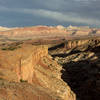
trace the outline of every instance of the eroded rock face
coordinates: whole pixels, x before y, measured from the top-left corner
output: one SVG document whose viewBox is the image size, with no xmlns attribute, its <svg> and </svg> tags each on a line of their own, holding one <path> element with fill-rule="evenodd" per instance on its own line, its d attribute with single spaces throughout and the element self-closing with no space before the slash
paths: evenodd
<svg viewBox="0 0 100 100">
<path fill-rule="evenodd" d="M 48 48 L 45 46 L 39 46 L 41 47 L 36 46 L 38 47 L 33 47 L 33 51 L 28 55 L 27 55 L 28 57 L 27 58 L 23 56 L 25 55 L 22 53 L 22 55 L 19 60 L 20 64 L 18 68 L 18 72 L 16 73 L 19 73 L 19 80 L 22 79 L 22 80 L 26 80 L 30 83 L 32 83 L 33 75 L 34 71 L 34 67 L 37 65 L 39 60 L 43 57 L 48 55 Z M 25 52 L 26 51 L 26 54 L 28 50 L 27 49 L 29 49 L 30 48 L 26 48 Z"/>
<path fill-rule="evenodd" d="M 68 41 L 68 45 L 66 42 L 65 46 L 70 49 L 73 48 L 83 45 L 89 42 L 89 40 L 78 40 L 74 41 Z"/>
<path fill-rule="evenodd" d="M 30 44 L 22 44 L 20 48 L 17 48 L 13 50 L 0 50 L 0 71 L 1 69 L 0 74 L 0 78 L 3 79 L 7 80 L 11 82 L 22 82 L 26 82 L 26 86 L 31 86 L 27 83 L 34 85 L 33 90 L 34 90 L 35 84 L 37 88 L 36 91 L 41 91 L 39 92 L 41 96 L 39 98 L 38 94 L 39 96 L 38 92 L 37 92 L 32 95 L 32 92 L 31 90 L 30 95 L 28 92 L 28 94 L 33 97 L 31 100 L 76 100 L 75 94 L 71 91 L 70 87 L 61 79 L 61 72 L 62 68 L 61 66 L 57 64 L 57 62 L 52 60 L 52 57 L 48 55 L 48 47 L 46 46 L 34 46 Z M 4 89 L 2 85 L 1 90 L 2 92 L 2 88 L 6 94 L 4 95 L 8 96 L 6 97 L 8 100 L 8 97 L 11 99 L 14 95 L 15 92 L 13 92 L 13 87 L 12 85 L 13 83 L 8 87 L 9 83 L 6 84 L 8 84 L 6 89 Z M 25 96 L 28 95 L 21 90 L 23 89 L 19 87 L 22 86 L 23 88 L 25 87 L 20 84 L 22 83 L 18 83 L 19 86 L 18 87 L 19 90 L 15 90 L 18 96 L 17 98 L 16 96 L 16 100 L 19 100 L 19 97 L 23 99 L 20 100 L 27 100 L 24 98 L 22 98 L 22 95 L 25 95 Z M 5 71 L 5 69 L 7 73 L 9 73 L 10 74 L 5 74 L 1 73 L 3 71 Z M 18 91 L 22 91 L 22 94 L 19 95 L 18 92 Z M 8 90 L 13 94 L 11 96 L 8 92 Z M 18 84 L 14 83 L 15 85 L 14 89 L 18 86 L 16 85 Z M 11 90 L 8 89 L 11 87 Z M 3 98 L 1 95 L 0 97 Z M 7 75 L 8 75 L 10 76 L 8 77 Z M 24 89 L 27 90 L 27 89 L 28 88 Z M 40 93 L 43 92 L 43 94 Z M 29 98 L 29 96 L 28 97 L 25 98 Z M 31 99 L 27 99 L 28 100 L 30 100 Z M 46 95 L 48 94 L 49 96 Z M 6 86 L 5 84 L 4 86 Z M 10 95 L 10 98 L 9 96 Z"/>
<path fill-rule="evenodd" d="M 100 41 L 100 38 L 94 38 L 96 39 L 90 38 L 92 39 L 85 38 L 87 39 L 79 39 L 69 40 L 62 43 L 61 43 L 49 48 L 50 52 L 50 54 L 56 56 L 58 53 L 59 55 L 60 57 L 60 55 L 65 53 L 64 57 L 65 55 L 66 57 L 66 52 L 68 52 L 72 51 L 73 53 L 73 49 L 77 48 L 80 50 L 76 50 L 76 52 L 81 51 L 87 50 L 91 47 L 92 49 L 92 45 L 94 48 L 94 46 L 98 46 Z"/>
<path fill-rule="evenodd" d="M 100 98 L 100 83 L 99 85 L 100 79 L 100 39 L 93 38 L 95 39 L 76 40 L 70 41 L 63 44 L 65 45 L 60 45 L 56 46 L 56 48 L 53 47 L 49 49 L 49 52 L 57 62 L 63 66 L 62 74 L 62 78 L 65 82 L 69 83 L 68 84 L 71 88 L 76 94 L 77 99 L 80 100 L 99 100 Z M 73 46 L 69 46 L 70 43 Z"/>
<path fill-rule="evenodd" d="M 99 43 L 100 39 L 84 39 L 80 40 L 70 40 L 66 43 L 65 44 L 65 48 L 66 48 L 70 49 L 79 47 L 85 45 L 93 43 L 93 45 L 97 45 Z"/>
<path fill-rule="evenodd" d="M 20 79 L 27 80 L 27 81 L 32 80 L 32 75 L 34 67 L 37 63 L 41 57 L 46 56 L 47 56 L 48 52 L 48 51 L 47 47 L 43 46 L 39 46 L 38 48 L 38 46 L 34 46 L 28 45 L 29 46 L 23 45 L 22 48 L 17 49 L 13 51 L 14 50 L 10 51 L 12 50 L 1 50 L 0 53 L 1 63 L 0 61 L 1 68 L 5 68 L 6 70 L 6 68 L 13 71 L 17 73 L 17 77 L 16 79 L 15 77 L 16 81 L 20 81 Z M 8 59 L 7 57 L 8 55 Z"/>
</svg>

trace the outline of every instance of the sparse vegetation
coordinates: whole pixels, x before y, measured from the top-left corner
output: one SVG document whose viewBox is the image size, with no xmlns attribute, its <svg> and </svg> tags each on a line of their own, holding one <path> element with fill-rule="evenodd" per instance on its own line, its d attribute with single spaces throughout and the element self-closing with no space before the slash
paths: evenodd
<svg viewBox="0 0 100 100">
<path fill-rule="evenodd" d="M 27 80 L 20 79 L 20 82 L 27 82 Z"/>
<path fill-rule="evenodd" d="M 2 50 L 7 50 L 7 48 L 2 48 Z"/>
<path fill-rule="evenodd" d="M 3 80 L 3 78 L 0 78 L 0 80 Z"/>
<path fill-rule="evenodd" d="M 5 50 L 11 50 L 12 51 L 18 48 L 21 48 L 21 46 L 14 46 L 16 47 L 12 46 L 8 46 L 10 47 L 4 47 L 0 49 Z"/>
<path fill-rule="evenodd" d="M 10 47 L 6 48 L 7 47 L 1 49 L 4 50 L 10 50 L 12 51 L 18 48 L 14 47 Z"/>
</svg>

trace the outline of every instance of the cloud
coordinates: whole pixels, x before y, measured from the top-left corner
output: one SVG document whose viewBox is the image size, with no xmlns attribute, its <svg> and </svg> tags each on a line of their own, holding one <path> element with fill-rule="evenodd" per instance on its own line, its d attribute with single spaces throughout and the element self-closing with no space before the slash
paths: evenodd
<svg viewBox="0 0 100 100">
<path fill-rule="evenodd" d="M 0 11 L 9 11 L 9 8 L 2 6 L 0 6 Z"/>
<path fill-rule="evenodd" d="M 29 14 L 31 14 L 44 17 L 47 18 L 54 19 L 52 20 L 57 20 L 59 22 L 69 22 L 80 23 L 83 24 L 81 23 L 92 25 L 92 24 L 99 25 L 100 25 L 100 20 L 97 19 L 87 18 L 81 16 L 76 13 L 63 13 L 55 11 L 46 10 L 42 9 L 24 9 L 23 12 Z"/>
<path fill-rule="evenodd" d="M 77 13 L 73 12 L 62 12 L 49 10 L 43 9 L 33 9 L 19 8 L 15 8 L 13 9 L 2 6 L 0 6 L 0 11 L 10 12 L 23 13 L 21 14 L 25 13 L 23 14 L 28 14 L 32 16 L 33 15 L 42 17 L 55 20 L 62 23 L 63 21 L 64 23 L 67 22 L 65 23 L 69 22 L 73 23 L 71 22 L 78 24 L 76 23 L 81 24 L 86 24 L 90 25 L 95 24 L 96 25 L 100 25 L 100 20 L 98 19 L 87 17 L 81 16 Z"/>
<path fill-rule="evenodd" d="M 48 21 L 48 25 L 50 23 L 51 25 L 55 23 L 55 24 L 59 23 L 60 24 L 65 23 L 63 24 L 67 25 L 67 23 L 73 23 L 77 25 L 81 24 L 88 25 L 95 25 L 99 26 L 100 24 L 100 4 L 100 0 L 4 0 L 0 0 L 0 13 L 3 13 L 0 16 L 0 22 L 2 21 L 2 23 L 7 20 L 11 20 L 15 18 L 12 17 L 14 16 L 19 22 L 26 20 L 26 19 L 27 18 L 22 16 L 27 16 L 31 18 L 30 20 L 34 20 L 34 23 L 46 24 Z M 16 22 L 14 22 L 14 23 L 18 25 L 18 21 Z M 42 21 L 42 20 L 46 20 L 47 21 Z M 37 19 L 37 17 L 39 18 L 41 19 Z M 22 23 L 23 25 L 26 23 Z M 2 19 L 3 19 L 4 19 L 3 22 Z M 11 16 L 12 14 L 13 16 Z M 14 15 L 13 14 L 14 12 Z M 21 17 L 18 17 L 19 16 Z"/>
</svg>

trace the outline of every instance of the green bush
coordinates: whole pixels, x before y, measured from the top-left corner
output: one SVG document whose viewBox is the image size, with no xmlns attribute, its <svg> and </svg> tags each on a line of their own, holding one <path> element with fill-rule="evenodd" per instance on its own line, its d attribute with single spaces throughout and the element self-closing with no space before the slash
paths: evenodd
<svg viewBox="0 0 100 100">
<path fill-rule="evenodd" d="M 2 48 L 2 50 L 7 50 L 7 48 Z"/>
<path fill-rule="evenodd" d="M 20 79 L 20 82 L 27 82 L 27 80 Z"/>
</svg>

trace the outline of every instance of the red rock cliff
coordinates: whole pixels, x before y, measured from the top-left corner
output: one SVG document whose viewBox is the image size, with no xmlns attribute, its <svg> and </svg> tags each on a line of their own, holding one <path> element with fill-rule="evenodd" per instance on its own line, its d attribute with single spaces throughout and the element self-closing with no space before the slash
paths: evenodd
<svg viewBox="0 0 100 100">
<path fill-rule="evenodd" d="M 69 86 L 61 79 L 61 72 L 62 68 L 61 66 L 57 64 L 57 62 L 52 60 L 51 56 L 48 55 L 48 50 L 47 46 L 33 46 L 28 44 L 26 45 L 23 44 L 21 47 L 21 48 L 16 49 L 12 51 L 10 50 L 1 50 L 0 53 L 0 60 L 1 58 L 0 65 L 0 70 L 6 71 L 7 73 L 5 74 L 3 78 L 12 82 L 12 81 L 16 81 L 18 82 L 23 81 L 27 81 L 28 83 L 35 84 L 40 87 L 46 89 L 51 94 L 56 96 L 54 97 L 57 97 L 62 98 L 57 100 L 74 100 L 76 99 L 75 95 L 71 90 Z M 9 77 L 6 76 L 8 76 L 7 72 L 8 74 L 9 72 Z M 39 99 L 42 100 L 44 99 Z M 50 100 L 52 100 L 51 98 Z"/>
</svg>

